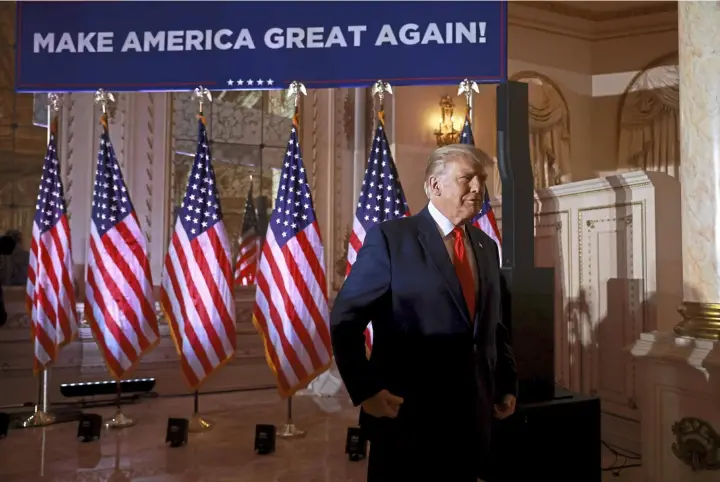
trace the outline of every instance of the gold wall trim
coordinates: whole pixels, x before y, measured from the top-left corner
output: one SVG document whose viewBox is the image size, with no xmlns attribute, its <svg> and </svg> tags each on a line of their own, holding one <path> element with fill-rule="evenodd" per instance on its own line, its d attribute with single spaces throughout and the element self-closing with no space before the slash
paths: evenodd
<svg viewBox="0 0 720 482">
<path fill-rule="evenodd" d="M 709 422 L 695 417 L 685 417 L 672 425 L 672 432 L 675 437 L 675 441 L 671 447 L 673 453 L 679 460 L 692 469 L 693 472 L 720 470 L 720 435 Z"/>
<path fill-rule="evenodd" d="M 512 3 L 522 6 L 554 13 L 561 15 L 579 18 L 595 22 L 603 22 L 623 19 L 631 17 L 639 17 L 663 13 L 674 12 L 678 10 L 677 2 L 671 1 L 658 1 L 652 2 L 648 1 L 643 5 L 631 5 L 633 6 L 622 5 L 626 2 L 616 1 L 616 8 L 612 10 L 594 10 L 577 5 L 578 2 L 554 1 L 523 1 Z"/>
</svg>

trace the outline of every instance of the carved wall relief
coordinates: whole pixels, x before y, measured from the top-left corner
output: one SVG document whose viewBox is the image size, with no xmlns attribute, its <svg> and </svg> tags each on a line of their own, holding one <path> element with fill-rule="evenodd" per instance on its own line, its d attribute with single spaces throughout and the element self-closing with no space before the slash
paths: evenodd
<svg viewBox="0 0 720 482">
<path fill-rule="evenodd" d="M 672 431 L 677 441 L 672 444 L 672 450 L 674 455 L 685 464 L 691 468 L 693 472 L 699 471 L 720 470 L 720 435 L 707 421 L 692 417 L 687 417 L 673 424 Z"/>
<path fill-rule="evenodd" d="M 678 177 L 680 160 L 679 141 L 679 76 L 677 51 L 655 60 L 638 74 L 628 85 L 620 103 L 618 114 L 618 158 L 621 166 L 628 166 L 643 170 L 664 172 L 672 176 Z"/>
<path fill-rule="evenodd" d="M 571 162 L 570 157 L 571 153 L 570 114 L 568 105 L 557 84 L 548 77 L 540 73 L 532 71 L 523 71 L 512 76 L 510 80 L 528 83 L 529 107 L 530 152 L 534 177 L 535 190 L 565 183 L 569 181 L 568 173 Z"/>
</svg>

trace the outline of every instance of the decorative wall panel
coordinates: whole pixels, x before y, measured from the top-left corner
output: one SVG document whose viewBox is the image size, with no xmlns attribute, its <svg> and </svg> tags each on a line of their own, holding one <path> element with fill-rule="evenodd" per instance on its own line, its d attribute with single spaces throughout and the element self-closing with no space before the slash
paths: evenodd
<svg viewBox="0 0 720 482">
<path fill-rule="evenodd" d="M 635 361 L 625 350 L 644 332 L 659 329 L 671 329 L 678 318 L 673 309 L 680 304 L 682 288 L 679 230 L 672 228 L 680 223 L 679 184 L 667 174 L 638 172 L 623 175 L 567 184 L 536 192 L 535 266 L 555 267 L 556 288 L 555 339 L 556 382 L 572 390 L 597 395 L 603 402 L 605 436 L 613 438 L 624 447 L 639 447 L 638 381 Z M 502 228 L 502 205 L 499 200 L 493 204 L 498 223 Z"/>
<path fill-rule="evenodd" d="M 644 300 L 650 296 L 645 290 L 644 275 L 647 256 L 643 248 L 645 204 L 641 201 L 636 203 L 583 209 L 578 212 L 580 290 L 591 300 L 589 324 L 583 326 L 580 335 L 586 359 L 583 381 L 584 391 L 600 396 L 603 400 L 605 409 L 630 418 L 636 418 L 635 366 L 631 356 L 624 348 L 639 338 L 643 326 L 644 314 Z"/>
</svg>

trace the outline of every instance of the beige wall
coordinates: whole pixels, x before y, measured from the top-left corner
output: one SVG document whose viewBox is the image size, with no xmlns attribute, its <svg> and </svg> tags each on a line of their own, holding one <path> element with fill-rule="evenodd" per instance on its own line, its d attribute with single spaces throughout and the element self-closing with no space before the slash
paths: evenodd
<svg viewBox="0 0 720 482">
<path fill-rule="evenodd" d="M 565 33 L 557 33 L 511 24 L 509 30 L 509 77 L 519 72 L 532 71 L 545 75 L 557 85 L 568 105 L 570 117 L 571 147 L 570 165 L 562 165 L 563 170 L 570 173 L 574 181 L 596 177 L 599 172 L 613 171 L 627 166 L 619 165 L 617 156 L 618 116 L 622 90 L 615 89 L 615 95 L 593 97 L 593 75 L 602 82 L 602 75 L 639 71 L 658 58 L 677 50 L 677 30 L 665 28 L 662 32 L 638 33 L 600 40 L 591 40 Z M 456 105 L 455 115 L 461 119 L 464 114 L 464 99 L 457 96 L 457 86 L 433 86 L 429 87 L 400 87 L 396 89 L 393 106 L 395 157 L 411 210 L 416 213 L 425 202 L 422 186 L 424 163 L 429 153 L 436 145 L 432 131 L 436 127 L 440 114 L 438 103 L 443 95 L 451 95 Z M 480 95 L 475 95 L 473 119 L 476 144 L 495 156 L 495 85 L 480 85 Z M 628 83 L 619 85 L 624 90 Z"/>
</svg>

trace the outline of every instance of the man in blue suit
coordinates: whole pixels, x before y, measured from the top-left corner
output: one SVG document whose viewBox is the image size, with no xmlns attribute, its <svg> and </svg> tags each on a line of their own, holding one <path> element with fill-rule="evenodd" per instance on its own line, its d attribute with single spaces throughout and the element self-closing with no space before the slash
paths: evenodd
<svg viewBox="0 0 720 482">
<path fill-rule="evenodd" d="M 371 442 L 367 481 L 371 482 L 424 480 L 443 482 L 476 482 L 487 459 L 492 418 L 504 418 L 514 413 L 517 382 L 514 358 L 509 343 L 509 335 L 501 320 L 501 288 L 498 248 L 491 238 L 469 223 L 482 206 L 487 171 L 493 164 L 488 155 L 469 145 L 452 145 L 439 148 L 431 154 L 425 174 L 425 190 L 430 202 L 418 215 L 379 224 L 368 231 L 351 271 L 335 301 L 331 316 L 331 331 L 336 363 L 354 405 L 361 405 L 360 423 Z M 372 320 L 374 332 L 372 354 L 366 358 L 364 330 Z"/>
</svg>

